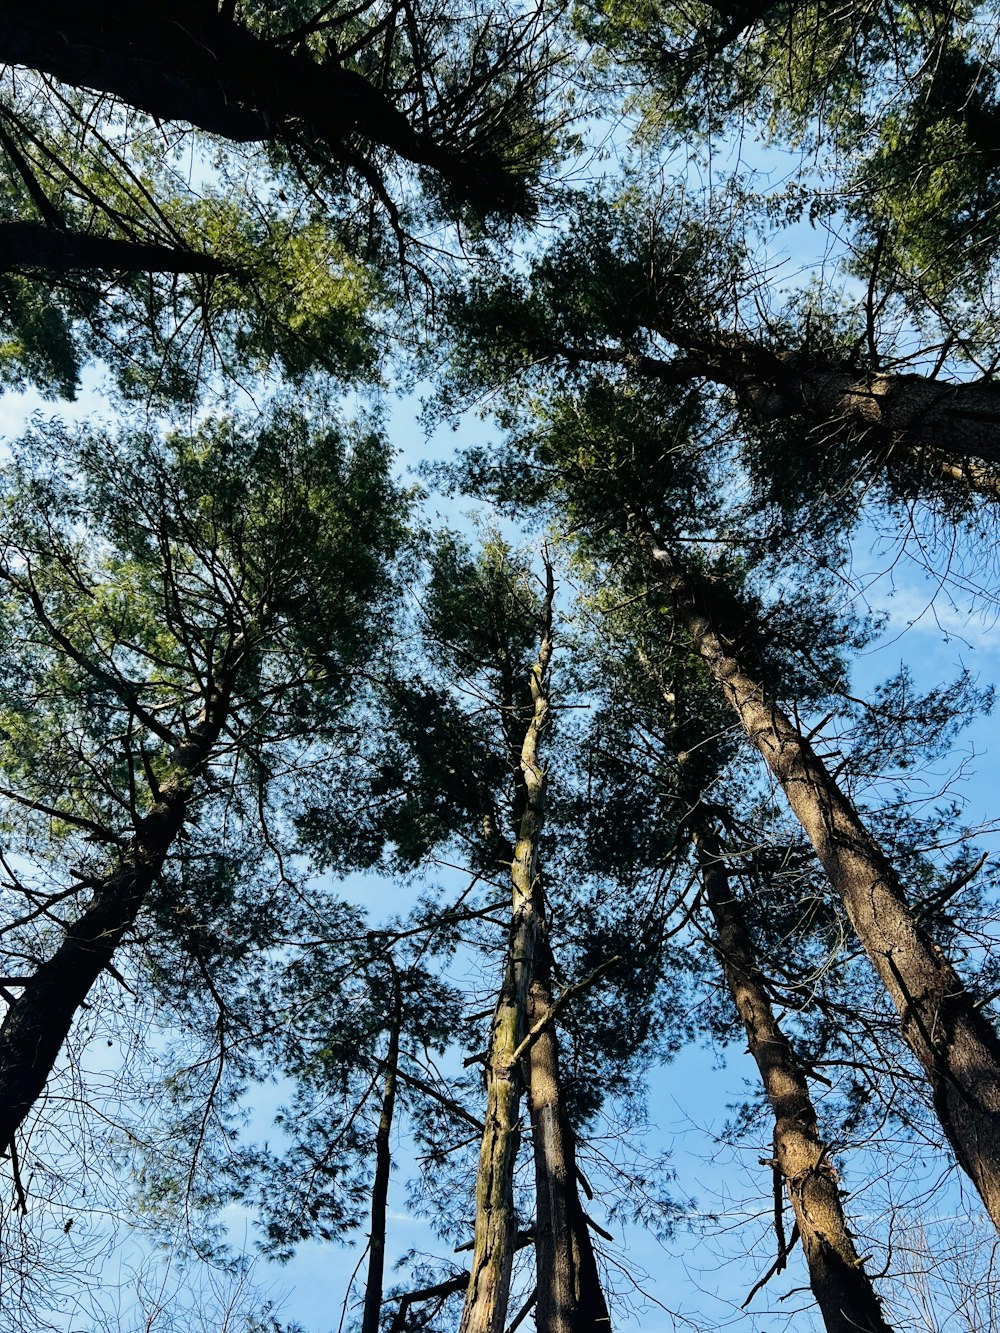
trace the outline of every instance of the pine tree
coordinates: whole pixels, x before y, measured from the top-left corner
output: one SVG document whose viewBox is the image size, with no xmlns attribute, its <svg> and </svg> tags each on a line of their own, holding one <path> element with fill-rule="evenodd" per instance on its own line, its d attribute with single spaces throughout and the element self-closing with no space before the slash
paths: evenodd
<svg viewBox="0 0 1000 1333">
<path fill-rule="evenodd" d="M 280 410 L 251 429 L 223 418 L 193 436 L 110 438 L 89 431 L 72 438 L 56 424 L 27 442 L 5 478 L 6 543 L 1 577 L 6 605 L 4 656 L 12 681 L 3 712 L 4 799 L 15 848 L 52 881 L 43 892 L 31 888 L 28 871 L 16 872 L 7 888 L 8 1008 L 0 1034 L 1 1137 L 7 1150 L 42 1092 L 75 1017 L 101 973 L 120 974 L 112 961 L 161 885 L 160 922 L 197 940 L 196 918 L 211 902 L 171 904 L 165 869 L 183 832 L 212 811 L 223 827 L 266 812 L 271 765 L 281 752 L 286 775 L 303 749 L 321 740 L 322 724 L 349 707 L 354 665 L 366 657 L 390 577 L 388 564 L 399 535 L 400 500 L 387 476 L 385 446 L 376 435 L 356 435 L 332 422 L 317 430 L 301 414 Z M 53 442 L 63 463 L 47 462 Z"/>
</svg>

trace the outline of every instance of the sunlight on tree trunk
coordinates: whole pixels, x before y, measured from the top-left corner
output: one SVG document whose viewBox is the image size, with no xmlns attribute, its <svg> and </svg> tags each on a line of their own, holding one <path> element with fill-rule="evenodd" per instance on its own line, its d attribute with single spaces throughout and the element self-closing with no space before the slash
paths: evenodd
<svg viewBox="0 0 1000 1333">
<path fill-rule="evenodd" d="M 821 1137 L 804 1069 L 775 1017 L 739 903 L 730 884 L 721 844 L 702 813 L 692 818 L 693 835 L 708 905 L 716 924 L 718 950 L 728 986 L 746 1032 L 750 1053 L 755 1061 L 774 1114 L 774 1163 L 791 1201 L 812 1287 L 828 1333 L 892 1333 L 857 1251 L 843 1211 L 839 1177 Z M 780 1251 L 773 1272 L 784 1268 L 790 1246 L 785 1243 L 780 1217 L 776 1217 Z"/>
<path fill-rule="evenodd" d="M 637 535 L 655 571 L 670 590 L 678 616 L 720 690 L 778 781 L 843 903 L 859 939 L 899 1013 L 903 1035 L 924 1070 L 932 1090 L 936 1113 L 958 1160 L 975 1185 L 996 1226 L 1000 1229 L 1000 1040 L 947 960 L 914 919 L 893 869 L 805 737 L 756 682 L 742 671 L 735 642 L 724 639 L 705 608 L 710 589 L 697 590 L 682 566 L 646 521 L 636 518 Z"/>
</svg>

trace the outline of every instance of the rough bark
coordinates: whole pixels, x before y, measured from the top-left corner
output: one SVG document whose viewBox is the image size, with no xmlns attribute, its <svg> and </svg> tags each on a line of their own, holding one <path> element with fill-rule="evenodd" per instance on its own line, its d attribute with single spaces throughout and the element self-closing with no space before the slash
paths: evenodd
<svg viewBox="0 0 1000 1333">
<path fill-rule="evenodd" d="M 790 360 L 778 362 L 775 373 L 765 379 L 737 372 L 730 380 L 738 395 L 765 420 L 783 420 L 792 411 L 824 428 L 842 426 L 857 433 L 862 444 L 880 455 L 900 446 L 937 471 L 942 457 L 953 465 L 987 463 L 993 468 L 1000 466 L 1000 385 L 990 381 L 949 383 L 910 374 L 871 374 L 862 376 L 831 366 L 797 366 Z M 965 476 L 972 481 L 982 472 L 981 466 Z"/>
<path fill-rule="evenodd" d="M 707 334 L 666 324 L 656 330 L 677 346 L 681 355 L 669 360 L 609 348 L 559 348 L 558 356 L 572 363 L 615 364 L 640 377 L 680 385 L 703 379 L 729 388 L 749 411 L 768 422 L 786 420 L 790 414 L 800 415 L 819 432 L 840 428 L 854 432 L 858 448 L 886 461 L 897 450 L 910 455 L 934 475 L 963 480 L 969 487 L 994 496 L 1000 494 L 1000 381 L 985 380 L 950 383 L 913 374 L 872 373 L 860 374 L 836 365 L 779 353 L 739 334 Z"/>
<path fill-rule="evenodd" d="M 513 1174 L 519 1143 L 520 1076 L 513 1056 L 524 1028 L 530 971 L 531 929 L 522 912 L 511 934 L 511 954 L 493 1022 L 486 1075 L 487 1104 L 476 1185 L 476 1214 L 473 1256 L 460 1333 L 503 1333 L 509 1296 L 515 1229 Z"/>
<path fill-rule="evenodd" d="M 715 923 L 718 950 L 728 986 L 747 1035 L 750 1053 L 755 1061 L 774 1116 L 774 1162 L 782 1178 L 794 1212 L 808 1268 L 810 1284 L 828 1333 L 892 1333 L 883 1317 L 880 1304 L 858 1254 L 843 1210 L 838 1176 L 822 1140 L 806 1077 L 791 1045 L 775 1017 L 740 905 L 732 890 L 716 836 L 698 816 L 691 823 L 707 902 Z M 779 1227 L 779 1263 L 781 1267 L 787 1252 Z"/>
<path fill-rule="evenodd" d="M 20 995 L 10 1003 L 0 1030 L 0 1149 L 6 1149 L 43 1090 L 77 1012 L 137 916 L 186 817 L 195 779 L 206 767 L 229 710 L 229 686 L 218 689 L 178 751 L 172 775 L 162 783 L 148 814 L 142 819 L 118 864 L 96 885 L 92 903 L 70 927 L 54 953 L 23 984 Z"/>
<path fill-rule="evenodd" d="M 540 650 L 531 671 L 532 712 L 521 728 L 512 696 L 502 701 L 506 743 L 514 771 L 516 844 L 504 846 L 511 865 L 512 913 L 506 974 L 493 1025 L 487 1065 L 488 1102 L 477 1183 L 473 1260 L 460 1333 L 504 1333 L 513 1255 L 516 1246 L 512 1175 L 518 1146 L 518 1114 L 522 1085 L 527 1089 L 532 1128 L 536 1186 L 536 1290 L 510 1326 L 520 1323 L 534 1303 L 539 1333 L 608 1333 L 610 1325 L 587 1223 L 577 1192 L 574 1140 L 562 1103 L 551 982 L 551 964 L 538 853 L 546 806 L 546 776 L 539 754 L 549 718 L 548 675 L 553 646 L 552 623 L 554 585 L 551 567 L 547 561 Z"/>
<path fill-rule="evenodd" d="M 818 424 L 842 424 L 870 435 L 875 443 L 900 442 L 913 447 L 1000 463 L 1000 383 L 990 380 L 949 383 L 915 374 L 863 372 L 802 354 L 777 351 L 738 333 L 707 332 L 657 319 L 653 321 L 663 336 L 675 342 L 682 354 L 677 363 L 664 362 L 666 373 L 689 379 L 697 374 L 733 389 L 742 400 L 767 419 L 780 420 L 795 412 Z"/>
<path fill-rule="evenodd" d="M 386 1217 L 391 1165 L 391 1151 L 390 1138 L 394 1115 L 398 1075 L 399 1049 L 402 1021 L 402 998 L 399 974 L 393 966 L 394 1015 L 386 1051 L 386 1072 L 375 1145 L 375 1172 L 372 1191 L 369 1257 L 362 1321 L 362 1333 L 378 1333 L 381 1315 L 386 1238 Z"/>
<path fill-rule="evenodd" d="M 549 948 L 543 934 L 536 952 L 535 975 L 529 991 L 529 1018 L 532 1028 L 546 1024 L 529 1049 L 527 1084 L 532 1130 L 536 1188 L 536 1294 L 535 1323 L 539 1333 L 609 1333 L 611 1326 L 587 1221 L 579 1199 L 574 1137 L 563 1105 L 557 1037 L 552 1019 L 553 1005 Z"/>
<path fill-rule="evenodd" d="M 157 119 L 183 122 L 236 142 L 272 142 L 297 129 L 323 143 L 339 161 L 354 157 L 353 136 L 360 135 L 414 163 L 436 170 L 463 194 L 492 188 L 500 198 L 513 185 L 496 163 L 475 160 L 416 131 L 391 100 L 359 74 L 328 59 L 321 63 L 305 52 L 293 54 L 251 32 L 212 5 L 193 0 L 159 1 L 139 7 L 121 0 L 96 0 L 84 6 L 63 0 L 11 0 L 0 15 L 0 61 L 36 69 L 69 84 L 111 94 Z"/>
<path fill-rule="evenodd" d="M 938 1118 L 958 1160 L 975 1185 L 994 1223 L 1000 1228 L 1000 1040 L 947 959 L 918 923 L 906 900 L 898 875 L 806 738 L 741 665 L 737 646 L 725 636 L 725 625 L 714 623 L 711 588 L 693 580 L 643 517 L 633 516 L 633 525 L 654 569 L 671 592 L 676 616 L 686 626 L 696 650 L 747 734 L 761 753 L 812 844 L 849 917 L 859 939 L 900 1015 L 902 1034 L 929 1081 Z"/>
<path fill-rule="evenodd" d="M 538 839 L 544 821 L 545 775 L 540 763 L 540 744 L 549 716 L 547 679 L 552 650 L 552 574 L 549 568 L 541 645 L 531 673 L 532 715 L 524 731 L 515 776 L 518 784 L 517 841 L 511 852 L 512 914 L 506 972 L 492 1027 L 487 1068 L 487 1106 L 476 1188 L 476 1220 L 471 1274 L 459 1333 L 504 1333 L 511 1274 L 515 1230 L 513 1175 L 519 1137 L 518 1130 L 521 1078 L 516 1052 L 528 1026 L 529 988 L 533 978 L 540 923 L 536 903 Z"/>
</svg>

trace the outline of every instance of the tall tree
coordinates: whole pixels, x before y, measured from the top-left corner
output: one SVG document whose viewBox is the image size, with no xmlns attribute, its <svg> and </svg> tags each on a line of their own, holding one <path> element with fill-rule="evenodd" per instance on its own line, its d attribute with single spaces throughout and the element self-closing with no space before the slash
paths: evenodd
<svg viewBox="0 0 1000 1333">
<path fill-rule="evenodd" d="M 421 773 L 412 802 L 414 815 L 422 808 L 423 838 L 458 834 L 480 875 L 506 886 L 511 896 L 504 945 L 491 936 L 490 972 L 500 964 L 502 980 L 485 1053 L 486 1108 L 476 1175 L 474 1233 L 462 1327 L 505 1328 L 514 1255 L 527 1236 L 519 1229 L 515 1169 L 519 1154 L 521 1097 L 527 1093 L 535 1161 L 535 1221 L 529 1232 L 535 1248 L 535 1318 L 541 1328 L 606 1327 L 608 1317 L 587 1222 L 576 1191 L 575 1136 L 560 1067 L 556 1020 L 570 995 L 553 995 L 548 895 L 561 904 L 560 882 L 547 883 L 542 870 L 542 837 L 549 797 L 544 744 L 553 725 L 549 675 L 553 646 L 553 572 L 547 562 L 540 590 L 527 563 L 494 538 L 476 560 L 458 543 L 440 543 L 423 603 L 428 650 L 448 690 L 436 705 L 427 687 L 402 691 L 396 707 L 420 722 L 410 741 Z M 479 703 L 464 720 L 463 696 Z"/>
<path fill-rule="evenodd" d="M 692 819 L 692 829 L 708 905 L 715 922 L 720 959 L 732 997 L 746 1031 L 749 1046 L 774 1113 L 774 1162 L 789 1196 L 809 1271 L 810 1284 L 828 1333 L 865 1329 L 870 1333 L 888 1333 L 889 1328 L 845 1217 L 839 1178 L 820 1131 L 803 1065 L 775 1017 L 766 980 L 755 958 L 752 941 L 726 869 L 724 849 L 702 812 Z M 779 1252 L 777 1264 L 783 1265 L 787 1255 Z"/>
<path fill-rule="evenodd" d="M 628 796 L 639 816 L 661 827 L 660 843 L 632 842 L 632 864 L 624 874 L 650 873 L 656 864 L 686 862 L 685 842 L 691 842 L 702 893 L 674 901 L 670 933 L 702 932 L 720 963 L 730 1003 L 706 1024 L 714 1036 L 733 1040 L 730 1026 L 737 1015 L 759 1073 L 769 1110 L 761 1119 L 773 1142 L 774 1191 L 774 1228 L 778 1244 L 776 1259 L 749 1297 L 785 1269 L 800 1237 L 811 1288 L 827 1329 L 889 1327 L 848 1225 L 830 1139 L 823 1140 L 809 1080 L 829 1081 L 814 1068 L 827 1055 L 846 1064 L 859 1055 L 815 1019 L 826 995 L 820 977 L 838 967 L 837 926 L 803 882 L 798 854 L 771 845 L 774 835 L 748 796 L 749 775 L 742 766 L 739 743 L 683 637 L 672 633 L 655 585 L 643 591 L 642 571 L 619 564 L 615 573 L 593 571 L 590 606 L 602 625 L 603 697 L 594 732 L 594 780 L 610 786 L 615 767 L 621 765 L 631 781 Z M 802 987 L 784 993 L 767 974 L 766 952 L 757 945 L 747 917 L 759 928 L 770 918 L 782 980 Z M 843 1000 L 836 1019 L 841 1033 L 865 980 L 858 978 L 853 987 L 833 986 L 829 998 Z M 787 1036 L 774 1012 L 778 1005 L 790 1007 L 801 1045 Z M 786 1193 L 796 1221 L 790 1240 L 783 1224 L 782 1192 Z M 783 876 L 798 886 L 776 891 L 764 883 Z M 734 852 L 717 830 L 724 826 L 739 850 Z M 737 875 L 746 890 L 737 896 Z"/>
<path fill-rule="evenodd" d="M 434 856 L 467 855 L 472 879 L 456 892 L 435 885 L 409 912 L 372 931 L 346 908 L 324 907 L 322 890 L 303 890 L 304 906 L 288 916 L 285 947 L 263 1006 L 267 1020 L 256 1038 L 245 1023 L 240 1046 L 259 1048 L 261 1067 L 284 1070 L 294 1088 L 273 1145 L 238 1149 L 223 1139 L 199 1144 L 200 1118 L 189 1116 L 200 1088 L 194 1079 L 177 1106 L 178 1151 L 160 1167 L 151 1159 L 144 1173 L 146 1205 L 166 1220 L 179 1197 L 212 1209 L 235 1197 L 262 1210 L 265 1249 L 283 1258 L 307 1238 L 336 1239 L 361 1222 L 370 1194 L 372 1251 L 364 1299 L 367 1321 L 385 1308 L 378 1254 L 385 1242 L 389 1119 L 421 1144 L 432 1189 L 443 1179 L 441 1227 L 462 1240 L 473 1230 L 471 1272 L 447 1267 L 440 1280 L 401 1293 L 394 1328 L 468 1289 L 475 1315 L 503 1323 L 514 1255 L 534 1241 L 537 1319 L 546 1327 L 607 1327 L 608 1315 L 586 1216 L 577 1193 L 576 1139 L 589 1104 L 607 1093 L 582 1094 L 562 1070 L 556 1024 L 572 1023 L 579 1048 L 589 1052 L 593 1035 L 571 1015 L 587 986 L 556 987 L 538 848 L 546 801 L 546 770 L 540 748 L 552 722 L 548 688 L 553 582 L 539 591 L 528 563 L 494 540 L 477 560 L 454 538 L 435 542 L 415 633 L 401 636 L 409 649 L 379 683 L 375 706 L 386 726 L 361 737 L 350 764 L 353 800 L 331 803 L 324 766 L 307 785 L 299 834 L 324 864 L 341 869 L 365 862 L 408 873 Z M 482 1088 L 479 1073 L 447 1078 L 434 1059 L 454 1043 L 479 1042 L 482 1016 L 462 1017 L 462 997 L 434 977 L 460 942 L 483 955 L 491 984 L 498 969 L 504 977 L 487 1052 L 472 1063 L 487 1070 L 487 1115 L 471 1111 Z M 531 1193 L 515 1176 L 524 1093 L 531 1113 L 536 1175 L 534 1225 L 522 1221 Z M 475 1170 L 450 1172 L 458 1153 L 471 1146 L 470 1126 L 485 1163 L 473 1201 Z M 193 1154 L 202 1157 L 194 1189 L 183 1181 Z M 608 972 L 600 965 L 589 979 L 594 984 Z M 600 1006 L 594 1027 L 609 1026 Z M 596 1089 L 603 1074 L 587 1065 Z M 387 969 L 399 988 L 386 986 Z"/>
<path fill-rule="evenodd" d="M 26 855 L 40 846 L 52 889 L 13 900 L 5 929 L 13 972 L 6 980 L 8 1008 L 0 1033 L 0 1137 L 7 1149 L 42 1092 L 76 1013 L 135 924 L 192 814 L 227 804 L 220 777 L 255 794 L 250 808 L 267 809 L 268 752 L 294 754 L 350 698 L 352 665 L 369 652 L 368 636 L 387 584 L 387 562 L 398 537 L 399 501 L 387 477 L 385 448 L 376 435 L 353 437 L 334 423 L 316 432 L 300 414 L 279 411 L 250 431 L 223 419 L 188 437 L 112 439 L 93 433 L 70 438 L 57 425 L 30 442 L 5 477 L 6 545 L 1 571 L 7 609 L 4 653 L 15 688 L 4 701 L 3 798 Z M 44 463 L 54 439 L 66 464 Z"/>
<path fill-rule="evenodd" d="M 510 874 L 512 900 L 503 977 L 485 1056 L 487 1103 L 476 1185 L 475 1231 L 470 1276 L 461 1326 L 464 1331 L 505 1329 L 516 1231 L 514 1172 L 519 1142 L 519 1109 L 523 1087 L 527 1089 L 531 1113 L 536 1175 L 536 1323 L 547 1330 L 607 1327 L 608 1319 L 586 1221 L 578 1199 L 572 1133 L 561 1097 L 547 938 L 545 889 L 539 859 L 547 796 L 541 743 L 551 725 L 549 673 L 553 647 L 554 574 L 546 559 L 544 591 L 539 602 L 531 587 L 531 574 L 496 542 L 477 570 L 448 559 L 449 585 L 442 581 L 446 566 L 439 566 L 433 604 L 437 612 L 435 630 L 461 663 L 475 664 L 491 692 L 485 702 L 498 716 L 502 747 L 497 759 L 509 775 L 501 806 L 487 794 L 481 776 L 469 774 L 466 780 L 478 785 L 488 856 Z M 534 634 L 540 639 L 533 663 L 524 654 Z"/>
<path fill-rule="evenodd" d="M 976 1000 L 911 910 L 898 875 L 801 731 L 780 708 L 769 691 L 746 672 L 739 659 L 739 630 L 732 630 L 723 638 L 715 623 L 717 602 L 708 585 L 695 582 L 645 519 L 636 514 L 637 534 L 657 573 L 670 589 L 676 612 L 714 681 L 776 778 L 842 900 L 855 931 L 899 1013 L 905 1039 L 921 1065 L 932 1088 L 936 1113 L 960 1164 L 972 1180 L 994 1222 L 1000 1229 L 1000 1039 Z"/>
<path fill-rule="evenodd" d="M 386 149 L 437 174 L 456 195 L 493 207 L 522 207 L 538 145 L 520 137 L 532 115 L 544 73 L 531 65 L 532 46 L 545 25 L 530 13 L 493 18 L 411 6 L 405 13 L 368 3 L 340 14 L 331 6 L 206 4 L 154 5 L 139 15 L 118 0 L 105 0 L 84 14 L 59 0 L 36 7 L 16 3 L 6 9 L 0 34 L 0 60 L 40 71 L 67 84 L 104 93 L 160 121 L 182 122 L 237 143 L 272 143 L 322 161 L 351 164 L 364 175 L 376 173 L 368 145 Z"/>
<path fill-rule="evenodd" d="M 369 1238 L 369 1256 L 362 1321 L 362 1333 L 377 1333 L 380 1326 L 385 1258 L 387 1205 L 391 1162 L 391 1138 L 399 1077 L 399 1060 L 400 1038 L 403 1019 L 403 1003 L 398 969 L 392 965 L 393 1009 L 385 1056 L 385 1073 L 375 1145 L 375 1172 L 372 1189 L 371 1208 L 371 1228 Z"/>
<path fill-rule="evenodd" d="M 518 1145 L 522 1071 L 519 1065 L 529 1024 L 529 996 L 536 969 L 536 957 L 542 925 L 538 858 L 545 803 L 544 771 L 541 765 L 541 739 L 549 719 L 548 677 L 553 646 L 552 629 L 554 586 L 550 565 L 539 623 L 541 639 L 537 657 L 530 669 L 531 713 L 527 715 L 516 663 L 499 662 L 505 693 L 497 702 L 504 715 L 504 731 L 514 770 L 515 800 L 513 814 L 515 834 L 513 845 L 498 831 L 502 859 L 510 861 L 512 889 L 510 937 L 504 977 L 491 1029 L 486 1059 L 487 1106 L 476 1186 L 476 1221 L 470 1281 L 460 1328 L 462 1333 L 498 1333 L 506 1327 L 515 1226 L 513 1177 Z M 551 1263 L 552 1248 L 539 1244 L 537 1252 Z M 540 1270 L 539 1284 L 547 1280 Z"/>
<path fill-rule="evenodd" d="M 696 446 L 710 419 L 710 407 L 696 392 L 679 392 L 670 384 L 640 390 L 632 384 L 608 382 L 595 375 L 577 383 L 556 378 L 539 410 L 539 452 L 528 468 L 543 467 L 523 498 L 554 499 L 581 540 L 605 551 L 633 543 L 669 595 L 674 616 L 718 689 L 780 785 L 842 901 L 850 921 L 899 1014 L 903 1034 L 930 1084 L 939 1121 L 960 1164 L 972 1179 L 994 1221 L 1000 1226 L 1000 1041 L 977 1001 L 909 905 L 899 876 L 803 732 L 778 702 L 785 682 L 775 650 L 790 627 L 776 619 L 764 624 L 753 604 L 740 599 L 741 557 L 722 558 L 719 571 L 689 552 L 721 530 L 736 549 L 754 544 L 753 518 L 744 532 L 705 498 L 707 454 Z M 584 338 L 631 314 L 627 302 L 585 308 L 581 322 Z M 490 488 L 515 504 L 526 473 L 515 464 L 509 475 L 495 473 Z M 470 471 L 482 481 L 481 456 L 472 454 Z M 807 659 L 816 670 L 818 643 L 811 643 Z M 764 551 L 772 545 L 766 533 L 760 541 Z M 831 662 L 828 681 L 839 674 Z"/>
</svg>

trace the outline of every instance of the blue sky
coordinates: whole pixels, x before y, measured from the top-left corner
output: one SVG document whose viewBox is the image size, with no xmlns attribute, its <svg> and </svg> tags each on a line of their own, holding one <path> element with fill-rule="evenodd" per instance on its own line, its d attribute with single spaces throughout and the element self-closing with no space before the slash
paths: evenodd
<svg viewBox="0 0 1000 1333">
<path fill-rule="evenodd" d="M 692 1320 L 708 1328 L 779 1330 L 793 1309 L 795 1329 L 810 1330 L 817 1322 L 794 1292 L 806 1282 L 799 1254 L 752 1304 L 756 1326 L 738 1308 L 774 1256 L 770 1220 L 770 1171 L 758 1161 L 770 1151 L 766 1139 L 734 1147 L 723 1139 L 728 1109 L 756 1079 L 756 1069 L 739 1044 L 724 1053 L 688 1048 L 671 1064 L 650 1074 L 651 1143 L 671 1146 L 678 1198 L 695 1200 L 687 1222 L 664 1244 L 635 1228 L 616 1232 L 616 1247 L 628 1257 L 650 1299 L 633 1289 L 615 1327 L 665 1333 Z M 855 671 L 855 688 L 864 691 L 908 662 L 925 688 L 949 679 L 968 666 L 986 681 L 1000 679 L 1000 644 L 992 601 L 949 586 L 942 595 L 941 578 L 894 545 L 894 534 L 865 532 L 856 543 L 854 574 L 872 606 L 887 613 L 887 624 L 879 642 L 861 657 Z M 329 1333 L 338 1327 L 345 1291 L 359 1256 L 359 1249 L 308 1243 L 284 1269 L 258 1261 L 252 1276 L 253 1286 L 275 1297 L 283 1319 L 298 1319 L 309 1333 Z M 157 1267 L 145 1242 L 124 1237 L 99 1274 L 107 1291 L 124 1281 L 123 1295 L 114 1297 L 126 1329 L 138 1318 L 138 1304 L 127 1292 L 143 1287 L 143 1304 L 160 1299 L 191 1322 L 231 1295 L 223 1279 L 203 1274 L 195 1283 L 175 1266 Z M 972 756 L 961 790 L 972 826 L 996 818 L 995 720 L 979 721 L 960 742 L 959 751 Z M 491 426 L 467 422 L 457 436 L 444 427 L 429 445 L 415 421 L 412 398 L 393 410 L 389 431 L 406 467 L 431 454 L 442 456 L 474 434 L 489 437 Z M 16 438 L 34 410 L 79 420 L 106 413 L 106 404 L 87 391 L 76 404 L 50 404 L 31 392 L 0 397 L 0 438 Z M 407 1153 L 402 1147 L 391 1195 L 390 1260 L 409 1248 L 436 1249 L 427 1222 L 408 1210 L 405 1191 Z M 398 908 L 398 889 L 369 880 L 353 883 L 376 915 L 389 893 Z M 234 1208 L 225 1216 L 235 1245 L 253 1244 L 247 1215 Z M 955 554 L 942 548 L 935 558 L 966 582 L 983 574 L 963 552 L 968 578 Z M 467 506 L 432 496 L 430 507 L 455 525 L 467 525 Z M 266 1127 L 279 1093 L 267 1090 L 258 1096 L 254 1122 Z M 91 1331 L 71 1302 L 53 1327 Z M 854 1187 L 872 1166 L 870 1157 L 847 1161 L 847 1185 Z M 936 1202 L 937 1212 L 962 1209 L 954 1188 Z M 862 1210 L 884 1207 L 877 1189 L 860 1197 Z M 925 1170 L 928 1180 L 940 1173 L 942 1162 L 930 1156 Z M 907 1183 L 918 1194 L 924 1182 L 917 1178 Z M 628 1279 L 612 1280 L 628 1293 Z M 606 1222 L 595 1203 L 595 1220 Z"/>
</svg>

